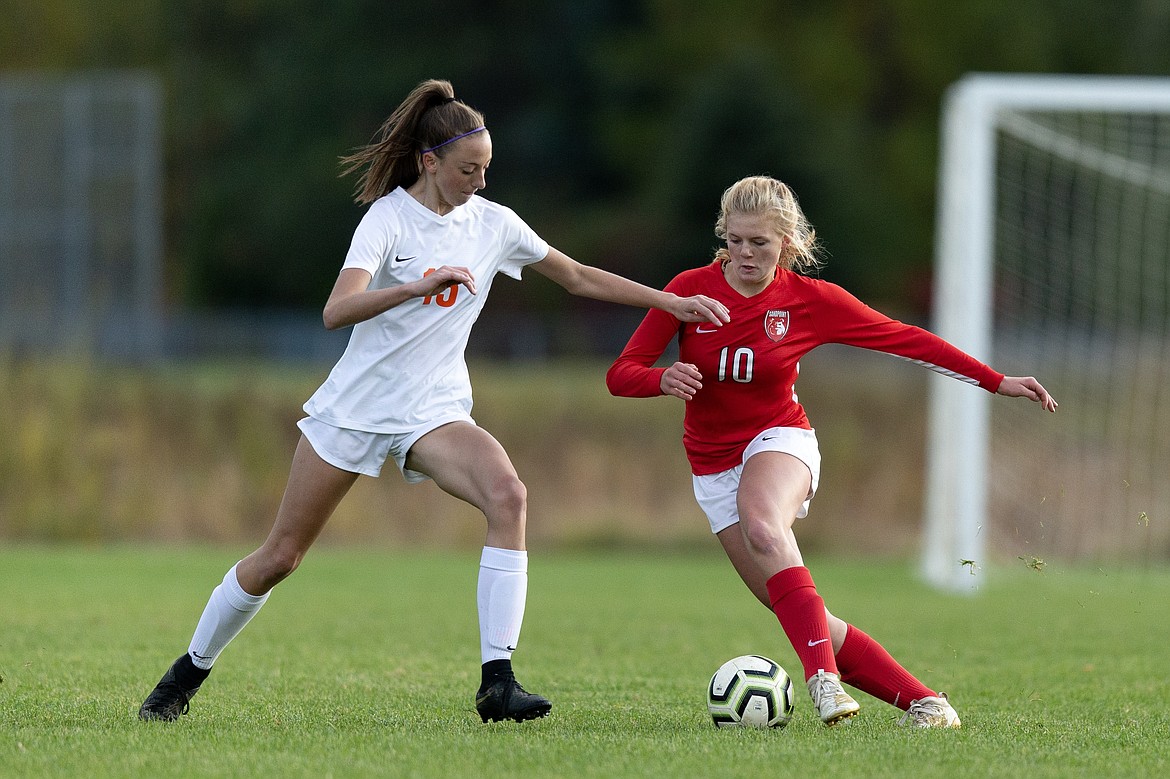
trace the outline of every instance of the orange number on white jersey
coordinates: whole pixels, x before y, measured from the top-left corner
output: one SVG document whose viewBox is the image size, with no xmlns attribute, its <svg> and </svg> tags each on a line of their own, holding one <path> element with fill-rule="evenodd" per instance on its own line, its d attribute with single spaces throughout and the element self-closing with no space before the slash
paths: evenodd
<svg viewBox="0 0 1170 779">
<path fill-rule="evenodd" d="M 456 301 L 458 290 L 458 285 L 453 285 L 437 295 L 428 295 L 424 297 L 423 304 L 429 304 L 433 302 L 442 307 L 449 307 L 454 305 Z M 425 277 L 437 270 L 436 268 L 428 268 L 423 275 Z"/>
</svg>

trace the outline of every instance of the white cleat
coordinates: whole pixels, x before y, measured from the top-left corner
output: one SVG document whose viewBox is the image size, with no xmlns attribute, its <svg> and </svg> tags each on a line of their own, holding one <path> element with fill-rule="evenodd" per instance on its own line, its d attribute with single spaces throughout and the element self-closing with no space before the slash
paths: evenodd
<svg viewBox="0 0 1170 779">
<path fill-rule="evenodd" d="M 938 697 L 926 697 L 912 701 L 908 709 L 898 722 L 900 726 L 908 723 L 919 728 L 961 728 L 960 719 L 956 711 L 949 702 L 946 693 L 940 693 Z"/>
<path fill-rule="evenodd" d="M 808 689 L 821 720 L 827 725 L 832 726 L 853 716 L 858 713 L 860 706 L 843 688 L 837 674 L 827 673 L 822 669 L 807 680 Z"/>
</svg>

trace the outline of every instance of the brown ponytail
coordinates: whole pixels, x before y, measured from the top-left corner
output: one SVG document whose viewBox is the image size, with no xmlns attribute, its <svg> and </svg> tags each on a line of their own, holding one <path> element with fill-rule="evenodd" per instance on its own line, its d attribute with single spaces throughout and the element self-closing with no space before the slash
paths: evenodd
<svg viewBox="0 0 1170 779">
<path fill-rule="evenodd" d="M 441 145 L 459 135 L 484 126 L 484 118 L 480 112 L 455 99 L 452 85 L 447 80 L 427 80 L 415 87 L 382 125 L 369 144 L 341 158 L 342 176 L 361 170 L 354 197 L 358 204 L 369 204 L 400 186 L 408 187 L 416 182 L 421 174 L 421 151 L 435 147 L 434 153 L 441 157 L 445 152 Z"/>
</svg>

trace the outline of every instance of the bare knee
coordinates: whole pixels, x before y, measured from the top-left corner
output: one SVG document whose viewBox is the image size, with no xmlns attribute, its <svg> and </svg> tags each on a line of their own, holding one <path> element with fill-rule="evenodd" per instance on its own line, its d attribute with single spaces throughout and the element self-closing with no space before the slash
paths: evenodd
<svg viewBox="0 0 1170 779">
<path fill-rule="evenodd" d="M 301 549 L 298 545 L 286 542 L 269 542 L 248 556 L 237 570 L 237 577 L 240 581 L 240 585 L 249 593 L 259 595 L 270 590 L 294 572 L 299 566 L 305 555 L 306 550 Z"/>
<path fill-rule="evenodd" d="M 525 521 L 527 508 L 527 489 L 523 482 L 513 473 L 496 479 L 490 487 L 486 496 L 486 502 L 483 510 L 489 524 L 500 528 L 523 529 Z"/>
<path fill-rule="evenodd" d="M 281 580 L 292 574 L 299 566 L 305 555 L 304 551 L 291 545 L 278 548 L 271 561 L 271 575 Z"/>
<path fill-rule="evenodd" d="M 783 546 L 780 534 L 776 528 L 765 522 L 755 521 L 745 522 L 741 520 L 741 528 L 747 545 L 750 551 L 757 555 L 761 555 L 769 557 L 778 552 Z"/>
<path fill-rule="evenodd" d="M 780 569 L 804 564 L 794 536 L 790 528 L 781 523 L 756 519 L 746 521 L 741 517 L 741 527 L 747 548 L 752 557 L 765 568 Z"/>
</svg>

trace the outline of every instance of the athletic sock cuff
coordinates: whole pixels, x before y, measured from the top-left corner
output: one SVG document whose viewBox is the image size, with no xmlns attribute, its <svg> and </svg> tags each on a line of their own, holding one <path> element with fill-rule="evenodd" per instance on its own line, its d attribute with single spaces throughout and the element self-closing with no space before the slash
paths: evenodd
<svg viewBox="0 0 1170 779">
<path fill-rule="evenodd" d="M 836 661 L 843 678 L 857 668 L 869 650 L 872 640 L 865 632 L 848 623 L 845 638 L 840 649 L 836 654 Z"/>
<path fill-rule="evenodd" d="M 803 566 L 794 566 L 780 571 L 767 580 L 766 585 L 770 603 L 773 607 L 786 596 L 799 589 L 808 587 L 815 589 L 815 585 L 808 569 Z"/>
<path fill-rule="evenodd" d="M 484 546 L 480 563 L 481 567 L 508 572 L 527 572 L 528 558 L 526 550 L 516 550 Z"/>
<path fill-rule="evenodd" d="M 253 595 L 245 591 L 239 583 L 236 572 L 238 564 L 227 572 L 223 580 L 223 593 L 232 607 L 238 611 L 245 612 L 254 611 L 266 601 L 271 591 L 260 595 Z"/>
</svg>

